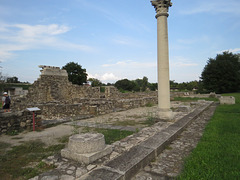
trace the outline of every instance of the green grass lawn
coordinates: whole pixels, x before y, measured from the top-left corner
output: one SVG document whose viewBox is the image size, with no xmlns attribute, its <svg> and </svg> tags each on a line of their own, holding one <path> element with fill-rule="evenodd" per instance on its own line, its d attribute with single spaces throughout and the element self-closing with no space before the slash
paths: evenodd
<svg viewBox="0 0 240 180">
<path fill-rule="evenodd" d="M 206 127 L 204 134 L 196 148 L 190 156 L 186 160 L 184 165 L 184 169 L 182 173 L 177 179 L 206 180 L 235 180 L 240 179 L 240 93 L 236 93 L 234 94 L 224 94 L 230 96 L 234 96 L 236 100 L 236 105 L 220 105 L 218 106 L 214 115 L 211 120 Z"/>
</svg>

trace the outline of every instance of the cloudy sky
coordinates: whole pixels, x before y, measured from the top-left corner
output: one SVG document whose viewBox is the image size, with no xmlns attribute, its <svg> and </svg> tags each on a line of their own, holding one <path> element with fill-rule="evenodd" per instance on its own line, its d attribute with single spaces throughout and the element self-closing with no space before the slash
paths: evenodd
<svg viewBox="0 0 240 180">
<path fill-rule="evenodd" d="M 132 80 L 146 76 L 150 82 L 157 82 L 157 29 L 155 15 L 155 11 L 149 0 L 0 0 L 0 71 L 7 76 L 17 76 L 20 81 L 26 81 L 33 82 L 39 77 L 40 73 L 39 65 L 46 65 L 62 67 L 69 62 L 76 62 L 86 69 L 89 77 L 93 77 L 98 79 L 105 83 L 112 82 L 125 78 Z M 209 57 L 214 58 L 217 54 L 227 50 L 236 53 L 240 53 L 240 0 L 172 0 L 173 5 L 169 11 L 168 23 L 169 27 L 170 75 L 170 79 L 179 82 L 186 82 L 195 80 L 199 80 L 202 71 Z"/>
</svg>

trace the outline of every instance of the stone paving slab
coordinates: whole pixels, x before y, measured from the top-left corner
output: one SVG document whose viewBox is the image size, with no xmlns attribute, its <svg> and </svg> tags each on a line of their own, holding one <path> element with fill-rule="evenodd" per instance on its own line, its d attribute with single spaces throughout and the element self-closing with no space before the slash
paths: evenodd
<svg viewBox="0 0 240 180">
<path fill-rule="evenodd" d="M 109 179 L 114 180 L 124 180 L 123 177 L 123 173 L 116 172 L 115 170 L 107 167 L 100 167 L 102 168 L 95 169 L 95 171 L 94 172 L 90 172 L 89 175 L 86 175 L 79 178 L 78 180 L 111 180 Z M 93 177 L 92 174 L 92 173 L 94 173 Z"/>
<path fill-rule="evenodd" d="M 116 171 L 120 171 L 124 173 L 124 179 L 129 179 L 137 173 L 141 169 L 151 161 L 155 159 L 161 153 L 163 149 L 175 139 L 184 129 L 191 122 L 195 119 L 205 110 L 211 106 L 214 102 L 206 102 L 203 106 L 190 113 L 186 116 L 182 118 L 175 123 L 169 126 L 169 127 L 143 142 L 127 151 L 116 158 L 108 162 L 105 166 L 109 167 L 116 170 Z M 96 179 L 98 178 L 103 180 L 105 178 L 101 178 L 96 170 L 94 170 L 86 176 L 89 178 Z"/>
<path fill-rule="evenodd" d="M 87 122 L 83 122 L 79 121 L 80 122 L 68 122 L 63 124 L 70 125 L 74 125 L 82 127 L 89 127 L 96 128 L 107 129 L 111 129 L 122 130 L 131 131 L 135 132 L 137 128 L 136 127 L 122 126 L 115 126 L 107 124 L 99 124 Z"/>
<path fill-rule="evenodd" d="M 129 179 L 127 178 L 131 176 L 131 174 L 135 174 L 142 168 L 148 164 L 149 164 L 153 157 L 154 158 L 155 157 L 154 150 L 154 149 L 150 147 L 136 146 L 119 156 L 106 164 L 104 165 L 106 166 L 116 170 L 124 173 L 125 179 Z"/>
</svg>

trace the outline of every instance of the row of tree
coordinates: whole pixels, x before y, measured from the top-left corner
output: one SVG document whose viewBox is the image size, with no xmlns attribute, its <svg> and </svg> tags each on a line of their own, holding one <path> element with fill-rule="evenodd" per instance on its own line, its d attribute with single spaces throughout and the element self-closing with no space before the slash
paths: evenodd
<svg viewBox="0 0 240 180">
<path fill-rule="evenodd" d="M 223 93 L 236 92 L 240 91 L 240 54 L 234 54 L 230 52 L 224 52 L 221 54 L 217 54 L 216 58 L 209 58 L 206 65 L 203 70 L 199 81 L 194 81 L 188 82 L 178 83 L 174 81 L 170 81 L 170 88 L 174 90 L 179 90 L 181 91 L 186 90 L 190 91 L 195 90 L 200 93 L 209 92 Z M 157 90 L 157 83 L 149 83 L 148 78 L 144 76 L 142 79 L 138 79 L 134 80 L 123 79 L 118 81 L 114 84 L 103 84 L 99 79 L 91 78 L 87 79 L 86 69 L 83 69 L 78 63 L 71 62 L 62 67 L 68 72 L 69 80 L 75 84 L 81 85 L 89 81 L 93 87 L 98 86 L 113 85 L 122 91 L 143 91 L 150 90 L 154 91 Z"/>
<path fill-rule="evenodd" d="M 152 83 L 148 82 L 148 78 L 144 76 L 142 79 L 131 80 L 125 79 L 119 80 L 115 83 L 111 84 L 110 83 L 106 84 L 103 83 L 99 80 L 95 78 L 91 78 L 87 79 L 87 76 L 86 69 L 83 69 L 82 66 L 77 63 L 71 62 L 63 66 L 62 69 L 65 69 L 68 73 L 69 81 L 70 81 L 74 84 L 76 84 L 81 85 L 85 83 L 90 82 L 90 83 L 92 87 L 101 86 L 105 86 L 110 85 L 114 86 L 123 92 L 126 91 L 134 91 L 136 92 L 149 90 L 154 91 L 156 91 L 158 87 L 157 88 L 158 84 L 156 83 Z M 184 90 L 188 90 L 199 89 L 199 86 L 200 82 L 196 81 L 186 82 L 182 83 L 178 83 L 173 81 L 170 81 L 170 85 L 171 89 Z"/>
<path fill-rule="evenodd" d="M 186 90 L 190 91 L 195 90 L 200 93 L 207 92 L 225 93 L 236 92 L 240 92 L 240 54 L 234 54 L 230 52 L 224 52 L 221 54 L 217 54 L 216 58 L 209 58 L 206 65 L 203 70 L 199 81 L 194 81 L 188 82 L 178 83 L 174 81 L 170 81 L 170 88 L 174 90 L 179 90 L 181 91 Z M 152 83 L 148 82 L 148 78 L 144 76 L 142 79 L 131 80 L 125 79 L 119 80 L 113 84 L 103 84 L 100 80 L 93 78 L 87 79 L 86 69 L 82 68 L 78 63 L 70 62 L 61 68 L 66 70 L 68 74 L 69 81 L 75 84 L 82 85 L 85 83 L 90 82 L 91 86 L 95 87 L 100 86 L 112 85 L 116 87 L 121 91 L 144 91 L 149 90 L 153 91 L 157 90 L 158 83 Z M 19 83 L 18 78 L 16 77 L 5 77 L 4 79 L 0 71 L 0 83 Z"/>
</svg>

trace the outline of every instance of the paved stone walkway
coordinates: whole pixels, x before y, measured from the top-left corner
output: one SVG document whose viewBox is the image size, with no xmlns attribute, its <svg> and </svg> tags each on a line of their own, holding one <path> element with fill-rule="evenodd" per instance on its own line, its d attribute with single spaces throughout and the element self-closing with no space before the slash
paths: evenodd
<svg viewBox="0 0 240 180">
<path fill-rule="evenodd" d="M 169 180 L 173 179 L 180 174 L 180 173 L 183 168 L 183 164 L 184 160 L 192 151 L 197 145 L 201 137 L 206 124 L 210 119 L 214 112 L 217 105 L 213 105 L 199 117 L 186 128 L 186 130 L 181 133 L 178 138 L 174 141 L 158 156 L 157 160 L 151 163 L 147 166 L 135 176 L 132 180 Z"/>
<path fill-rule="evenodd" d="M 178 138 L 159 155 L 156 161 L 151 163 L 147 166 L 134 177 L 133 176 L 132 180 L 149 180 L 154 179 L 158 180 L 165 179 L 170 179 L 178 175 L 182 168 L 183 160 L 191 151 L 196 145 L 202 134 L 205 125 L 215 110 L 215 106 L 211 107 L 192 123 Z M 155 134 L 165 129 L 173 123 L 167 122 L 157 122 L 154 126 L 145 128 L 138 133 L 136 133 L 120 141 L 113 143 L 113 152 L 108 156 L 102 158 L 91 164 L 86 166 L 82 164 L 63 158 L 59 155 L 49 157 L 43 161 L 49 164 L 54 164 L 57 168 L 49 172 L 44 173 L 38 176 L 31 179 L 32 180 L 61 180 L 82 179 L 83 175 L 102 166 L 123 153 L 129 151 L 132 147 L 137 145 L 151 137 Z"/>
</svg>

